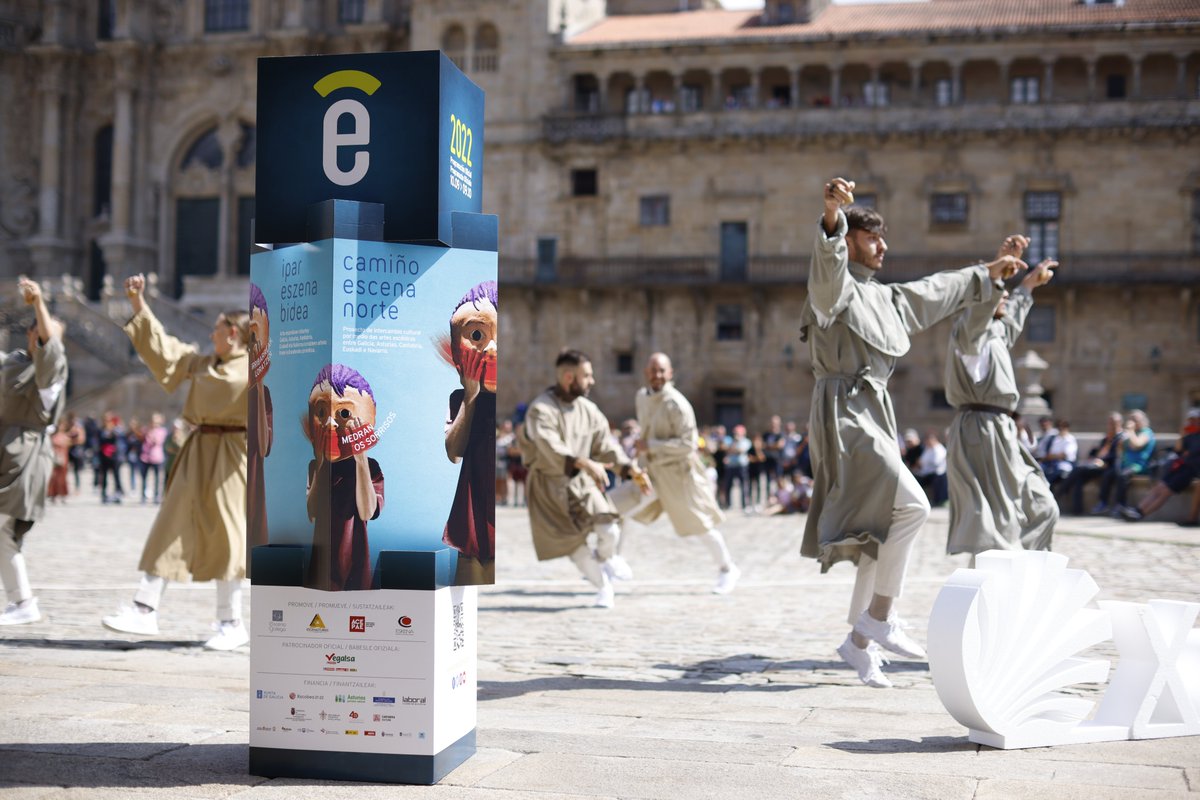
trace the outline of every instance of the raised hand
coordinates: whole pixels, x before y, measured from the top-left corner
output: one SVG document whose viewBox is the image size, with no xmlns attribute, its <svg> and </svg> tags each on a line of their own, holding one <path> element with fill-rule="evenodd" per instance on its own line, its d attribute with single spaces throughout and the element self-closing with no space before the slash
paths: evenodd
<svg viewBox="0 0 1200 800">
<path fill-rule="evenodd" d="M 997 254 L 997 258 L 1001 258 L 1005 256 L 1013 256 L 1020 259 L 1029 245 L 1029 240 L 1026 236 L 1019 234 L 1014 234 L 1006 237 L 999 248 Z"/>
</svg>

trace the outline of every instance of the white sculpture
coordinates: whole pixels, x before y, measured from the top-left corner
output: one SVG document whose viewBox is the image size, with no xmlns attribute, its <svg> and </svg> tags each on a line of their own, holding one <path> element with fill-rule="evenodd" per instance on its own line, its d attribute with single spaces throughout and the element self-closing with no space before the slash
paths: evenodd
<svg viewBox="0 0 1200 800">
<path fill-rule="evenodd" d="M 931 616 L 928 639 L 929 662 L 935 687 L 949 714 L 968 728 L 970 741 L 1006 749 L 1088 742 L 1200 734 L 1200 631 L 1192 627 L 1200 611 L 1200 603 L 1154 600 L 1147 604 L 1101 601 L 1098 608 L 1086 607 L 1100 590 L 1086 571 L 1067 568 L 1067 557 L 1045 551 L 990 551 L 976 557 L 976 569 L 957 569 L 937 596 Z M 1077 657 L 1079 653 L 1112 637 L 1121 656 L 1112 679 L 1099 702 L 1061 691 L 1077 683 L 1103 683 L 1108 677 L 1110 661 Z"/>
</svg>

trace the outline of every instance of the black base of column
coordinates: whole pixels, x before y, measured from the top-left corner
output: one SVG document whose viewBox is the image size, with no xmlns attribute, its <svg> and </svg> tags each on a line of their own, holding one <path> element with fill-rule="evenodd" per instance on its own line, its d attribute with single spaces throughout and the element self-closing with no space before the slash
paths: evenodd
<svg viewBox="0 0 1200 800">
<path fill-rule="evenodd" d="M 472 756 L 476 750 L 476 732 L 474 728 L 462 738 L 435 755 L 431 756 L 285 749 L 249 747 L 249 774 L 270 778 L 283 777 L 290 778 L 433 785 Z"/>
</svg>

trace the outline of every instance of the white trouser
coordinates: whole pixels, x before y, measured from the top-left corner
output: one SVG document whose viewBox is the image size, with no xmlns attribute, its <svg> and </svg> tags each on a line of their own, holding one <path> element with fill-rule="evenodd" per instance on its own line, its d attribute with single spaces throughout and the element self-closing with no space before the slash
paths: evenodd
<svg viewBox="0 0 1200 800">
<path fill-rule="evenodd" d="M 878 546 L 878 560 L 862 555 L 859 560 L 849 613 L 848 622 L 853 626 L 876 594 L 895 599 L 900 597 L 912 548 L 930 513 L 929 501 L 913 475 L 906 471 L 900 474 L 893 507 L 892 520 L 885 542 Z"/>
<path fill-rule="evenodd" d="M 723 571 L 727 570 L 733 566 L 733 559 L 719 530 L 711 529 L 698 537 L 708 549 L 718 567 Z"/>
<path fill-rule="evenodd" d="M 595 552 L 585 543 L 569 554 L 569 558 L 574 562 L 586 579 L 598 588 L 602 587 L 608 581 L 600 565 L 615 554 L 619 543 L 621 530 L 618 521 L 595 523 L 593 530 L 596 536 Z"/>
<path fill-rule="evenodd" d="M 240 580 L 216 580 L 216 618 L 220 621 L 235 621 L 241 619 L 242 593 Z M 156 611 L 160 604 L 168 583 L 166 579 L 146 573 L 142 577 L 139 587 L 134 596 L 135 602 Z"/>
<path fill-rule="evenodd" d="M 0 515 L 0 580 L 4 585 L 7 603 L 18 603 L 33 597 L 29 582 L 25 561 L 15 537 L 15 518 L 7 515 Z"/>
</svg>

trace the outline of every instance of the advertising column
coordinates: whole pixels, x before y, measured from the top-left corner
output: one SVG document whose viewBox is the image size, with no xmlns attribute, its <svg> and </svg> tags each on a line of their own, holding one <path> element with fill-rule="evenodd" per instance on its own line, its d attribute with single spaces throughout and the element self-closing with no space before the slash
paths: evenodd
<svg viewBox="0 0 1200 800">
<path fill-rule="evenodd" d="M 260 59 L 256 241 L 269 244 L 252 257 L 250 298 L 252 330 L 248 518 L 254 588 L 251 705 L 251 772 L 262 775 L 433 783 L 475 751 L 476 585 L 494 581 L 495 401 L 497 362 L 497 220 L 482 214 L 483 94 L 439 52 Z"/>
</svg>

